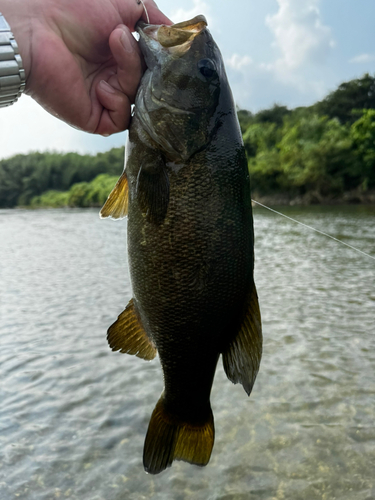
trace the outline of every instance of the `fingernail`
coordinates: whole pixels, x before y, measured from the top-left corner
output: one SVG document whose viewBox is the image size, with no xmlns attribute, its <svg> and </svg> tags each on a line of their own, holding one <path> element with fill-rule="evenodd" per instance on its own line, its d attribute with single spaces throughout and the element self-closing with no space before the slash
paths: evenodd
<svg viewBox="0 0 375 500">
<path fill-rule="evenodd" d="M 131 33 L 127 30 L 124 30 L 121 35 L 120 39 L 122 44 L 124 48 L 127 52 L 132 52 L 134 51 L 133 42 L 133 37 Z"/>
<path fill-rule="evenodd" d="M 101 80 L 99 84 L 102 89 L 107 92 L 113 94 L 115 93 L 115 89 L 104 80 Z"/>
</svg>

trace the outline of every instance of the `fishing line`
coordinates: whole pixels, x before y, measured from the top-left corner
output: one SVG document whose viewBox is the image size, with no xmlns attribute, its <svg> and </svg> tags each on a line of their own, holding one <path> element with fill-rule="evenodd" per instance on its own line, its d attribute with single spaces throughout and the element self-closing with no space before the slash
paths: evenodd
<svg viewBox="0 0 375 500">
<path fill-rule="evenodd" d="M 143 7 L 146 15 L 148 25 L 149 23 L 150 25 L 150 21 L 148 13 L 145 5 L 143 0 L 137 0 L 137 5 L 142 4 Z"/>
<path fill-rule="evenodd" d="M 301 222 L 290 217 L 271 208 L 264 205 L 263 204 L 252 199 L 252 202 L 277 214 L 294 222 L 314 231 L 325 236 L 350 248 L 374 260 L 375 260 L 375 257 L 372 256 L 355 247 L 336 238 L 326 233 Z"/>
</svg>

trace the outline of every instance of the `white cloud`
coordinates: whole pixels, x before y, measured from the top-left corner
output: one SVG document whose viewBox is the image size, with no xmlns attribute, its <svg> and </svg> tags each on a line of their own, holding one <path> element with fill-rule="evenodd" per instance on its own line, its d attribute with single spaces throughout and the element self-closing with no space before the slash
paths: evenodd
<svg viewBox="0 0 375 500">
<path fill-rule="evenodd" d="M 240 70 L 252 63 L 252 59 L 247 55 L 241 56 L 239 54 L 235 53 L 230 58 L 226 59 L 226 64 L 230 67 L 236 70 Z"/>
<path fill-rule="evenodd" d="M 327 54 L 334 45 L 330 28 L 322 23 L 320 13 L 318 8 L 319 0 L 277 0 L 279 7 L 278 12 L 272 16 L 267 16 L 266 23 L 269 26 L 275 37 L 275 45 L 281 53 L 281 57 L 276 61 L 275 68 L 280 75 L 296 69 L 306 64 L 311 63 L 316 64 L 324 61 Z"/>
<path fill-rule="evenodd" d="M 206 18 L 211 28 L 213 23 L 210 14 L 210 6 L 203 0 L 193 0 L 193 5 L 191 9 L 186 9 L 181 7 L 177 9 L 171 11 L 170 17 L 172 21 L 176 23 L 188 20 L 193 18 L 198 15 L 204 15 Z"/>
<path fill-rule="evenodd" d="M 322 97 L 326 90 L 322 77 L 322 66 L 334 45 L 331 29 L 324 24 L 318 7 L 320 0 L 277 0 L 278 10 L 275 14 L 266 16 L 266 23 L 274 36 L 273 46 L 277 54 L 270 62 L 254 63 L 241 69 L 245 78 L 253 88 L 252 95 L 268 93 L 273 96 L 274 102 L 287 102 L 291 107 L 306 104 Z M 316 65 L 320 66 L 318 71 Z"/>
<path fill-rule="evenodd" d="M 375 55 L 364 53 L 366 54 L 361 54 L 349 60 L 349 63 L 358 63 L 356 64 L 371 62 L 375 60 Z"/>
</svg>

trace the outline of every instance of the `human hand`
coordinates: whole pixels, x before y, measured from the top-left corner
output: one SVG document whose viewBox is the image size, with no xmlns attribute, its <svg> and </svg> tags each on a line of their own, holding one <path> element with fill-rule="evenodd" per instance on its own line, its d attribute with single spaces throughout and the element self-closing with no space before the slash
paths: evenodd
<svg viewBox="0 0 375 500">
<path fill-rule="evenodd" d="M 147 20 L 142 3 L 134 0 L 0 0 L 0 10 L 10 25 L 19 47 L 26 74 L 26 93 L 30 95 L 49 112 L 73 126 L 88 132 L 105 135 L 109 135 L 126 129 L 130 123 L 131 108 L 143 70 L 141 54 L 136 41 L 131 33 L 139 19 Z M 170 20 L 159 10 L 153 0 L 143 0 L 152 24 L 171 24 Z"/>
</svg>

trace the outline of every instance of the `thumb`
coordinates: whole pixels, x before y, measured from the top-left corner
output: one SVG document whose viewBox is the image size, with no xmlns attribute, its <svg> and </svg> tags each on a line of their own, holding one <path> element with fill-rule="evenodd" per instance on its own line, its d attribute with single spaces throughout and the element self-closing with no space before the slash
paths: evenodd
<svg viewBox="0 0 375 500">
<path fill-rule="evenodd" d="M 119 87 L 128 97 L 130 102 L 133 103 L 134 101 L 139 82 L 143 73 L 141 53 L 138 44 L 128 28 L 124 25 L 120 25 L 110 34 L 109 43 L 112 54 L 117 64 L 117 76 Z"/>
</svg>

